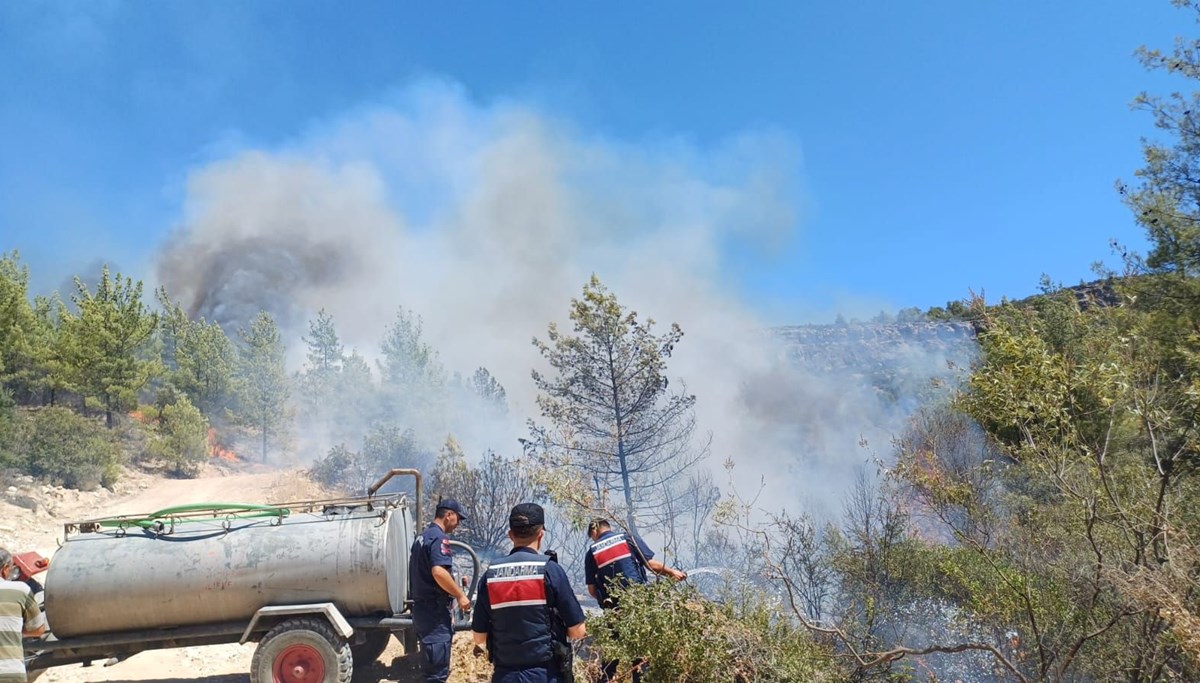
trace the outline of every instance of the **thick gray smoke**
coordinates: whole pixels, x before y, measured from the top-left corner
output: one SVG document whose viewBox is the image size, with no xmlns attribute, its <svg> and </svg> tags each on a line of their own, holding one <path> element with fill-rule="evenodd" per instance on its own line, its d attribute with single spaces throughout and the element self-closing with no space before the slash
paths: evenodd
<svg viewBox="0 0 1200 683">
<path fill-rule="evenodd" d="M 189 311 L 221 322 L 230 332 L 263 307 L 280 318 L 297 346 L 304 322 L 322 308 L 331 313 L 346 344 L 371 358 L 400 305 L 423 317 L 427 338 L 450 370 L 466 373 L 485 365 L 508 391 L 512 424 L 467 449 L 490 447 L 511 454 L 535 405 L 530 370 L 541 362 L 529 339 L 566 317 L 568 302 L 595 272 L 624 304 L 665 324 L 678 321 L 687 334 L 669 368 L 697 395 L 700 427 L 713 434 L 713 463 L 733 457 L 737 474 L 750 489 L 765 475 L 768 493 L 782 506 L 815 502 L 832 506 L 867 456 L 857 445 L 861 434 L 885 431 L 897 422 L 892 408 L 849 374 L 816 377 L 790 361 L 780 346 L 764 342 L 763 324 L 731 286 L 723 253 L 768 250 L 793 238 L 802 204 L 798 146 L 788 136 L 768 131 L 747 133 L 705 150 L 678 140 L 626 142 L 597 138 L 518 103 L 478 106 L 453 87 L 435 83 L 413 87 L 392 104 L 359 111 L 317 128 L 283 149 L 249 151 L 197 169 L 192 173 L 184 221 L 165 246 L 159 266 L 159 280 Z M 798 453 L 797 424 L 820 430 L 821 453 Z M 937 366 L 940 358 L 916 358 L 918 364 Z"/>
</svg>

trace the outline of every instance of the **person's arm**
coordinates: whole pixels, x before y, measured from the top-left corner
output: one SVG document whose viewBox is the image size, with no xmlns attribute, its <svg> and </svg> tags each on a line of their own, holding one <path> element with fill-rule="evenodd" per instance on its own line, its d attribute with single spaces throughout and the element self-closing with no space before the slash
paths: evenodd
<svg viewBox="0 0 1200 683">
<path fill-rule="evenodd" d="M 432 575 L 435 581 L 445 592 L 453 597 L 458 603 L 459 608 L 465 611 L 469 611 L 471 607 L 470 600 L 462 590 L 450 573 L 447 567 L 439 565 L 435 565 L 432 569 Z"/>
<path fill-rule="evenodd" d="M 656 574 L 670 577 L 676 581 L 684 581 L 687 577 L 687 573 L 667 566 L 658 559 L 649 559 L 647 563 L 648 568 Z"/>
<path fill-rule="evenodd" d="M 635 534 L 631 534 L 641 558 L 648 569 L 658 575 L 670 577 L 676 581 L 681 581 L 687 578 L 686 573 L 666 566 L 661 560 L 656 559 L 655 554 L 643 540 Z"/>
<path fill-rule="evenodd" d="M 546 566 L 547 575 L 553 595 L 554 605 L 566 628 L 566 634 L 569 640 L 579 640 L 586 637 L 585 615 L 570 585 L 569 579 L 562 567 L 556 564 Z"/>
<path fill-rule="evenodd" d="M 598 595 L 596 587 L 594 584 L 587 584 L 587 589 L 592 598 L 599 600 Z"/>
<path fill-rule="evenodd" d="M 481 656 L 487 645 L 487 635 L 491 628 L 490 615 L 490 601 L 487 591 L 486 578 L 479 587 L 476 608 L 472 616 L 472 638 L 475 654 Z"/>
<path fill-rule="evenodd" d="M 47 628 L 46 621 L 44 615 L 37 604 L 32 592 L 25 594 L 23 609 L 23 624 L 22 635 L 25 637 L 35 637 L 40 636 L 46 632 Z"/>
</svg>

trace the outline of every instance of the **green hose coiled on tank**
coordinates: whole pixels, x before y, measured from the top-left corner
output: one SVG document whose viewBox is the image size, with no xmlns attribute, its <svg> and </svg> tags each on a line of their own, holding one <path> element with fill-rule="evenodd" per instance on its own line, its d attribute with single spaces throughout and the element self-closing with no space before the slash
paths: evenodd
<svg viewBox="0 0 1200 683">
<path fill-rule="evenodd" d="M 159 510 L 140 518 L 118 518 L 98 521 L 97 524 L 102 527 L 126 528 L 133 525 L 148 530 L 161 529 L 163 518 L 173 518 L 177 515 L 190 513 L 213 512 L 212 518 L 198 516 L 172 520 L 172 525 L 186 523 L 208 522 L 219 513 L 225 511 L 233 511 L 223 516 L 225 520 L 262 518 L 266 517 L 283 518 L 290 514 L 290 509 L 268 505 L 229 503 L 198 503 L 170 507 Z"/>
</svg>

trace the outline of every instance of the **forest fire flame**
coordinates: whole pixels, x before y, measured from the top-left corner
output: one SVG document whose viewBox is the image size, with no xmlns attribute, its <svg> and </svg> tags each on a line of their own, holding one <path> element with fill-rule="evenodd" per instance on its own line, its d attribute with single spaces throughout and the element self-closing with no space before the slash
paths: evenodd
<svg viewBox="0 0 1200 683">
<path fill-rule="evenodd" d="M 215 429 L 210 427 L 207 432 L 207 436 L 211 457 L 229 461 L 236 461 L 239 459 L 235 452 L 224 447 L 218 440 Z"/>
</svg>

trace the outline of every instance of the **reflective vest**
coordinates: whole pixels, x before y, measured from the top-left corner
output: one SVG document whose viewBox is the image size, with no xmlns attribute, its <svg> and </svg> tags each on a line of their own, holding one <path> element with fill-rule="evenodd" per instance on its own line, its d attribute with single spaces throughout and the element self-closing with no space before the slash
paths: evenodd
<svg viewBox="0 0 1200 683">
<path fill-rule="evenodd" d="M 597 570 L 596 587 L 599 601 L 602 606 L 610 599 L 609 588 L 613 584 L 622 585 L 647 583 L 647 578 L 642 561 L 633 553 L 633 541 L 623 533 L 609 532 L 590 546 L 589 550 L 596 564 Z"/>
<path fill-rule="evenodd" d="M 549 558 L 545 555 L 526 553 L 514 553 L 501 562 L 490 566 L 484 576 L 491 613 L 492 628 L 489 649 L 496 664 L 508 668 L 520 668 L 551 663 L 553 656 L 552 641 L 553 637 L 548 602 L 545 566 Z"/>
</svg>

